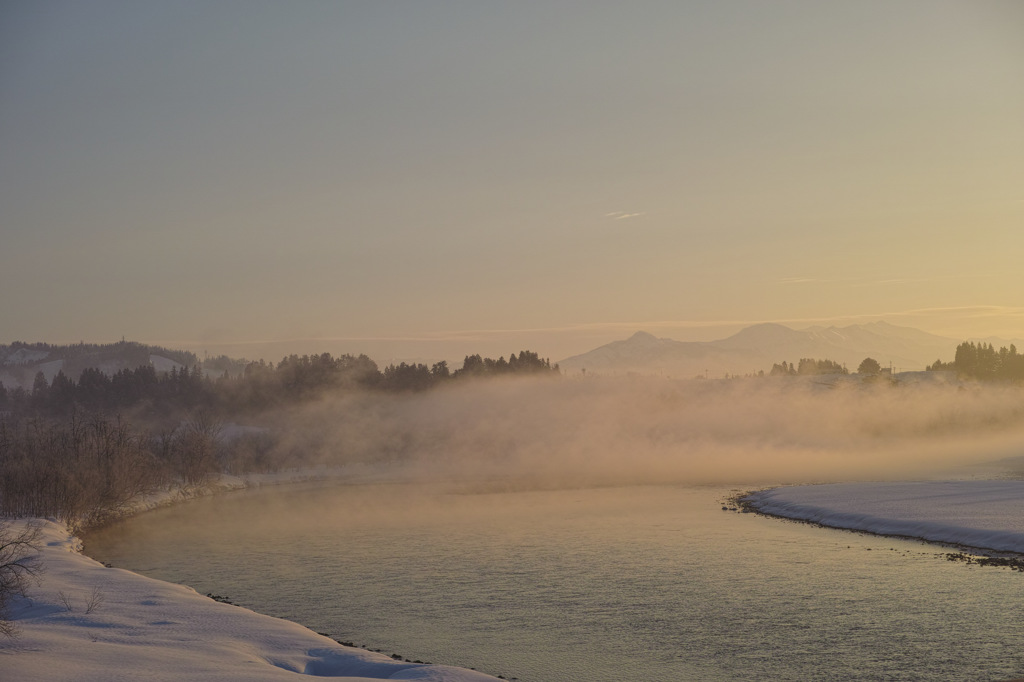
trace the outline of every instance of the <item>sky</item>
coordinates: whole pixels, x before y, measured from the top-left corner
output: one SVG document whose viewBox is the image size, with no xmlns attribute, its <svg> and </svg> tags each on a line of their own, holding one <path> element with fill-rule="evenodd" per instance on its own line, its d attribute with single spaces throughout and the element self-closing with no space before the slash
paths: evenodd
<svg viewBox="0 0 1024 682">
<path fill-rule="evenodd" d="M 462 353 L 506 354 L 528 348 L 557 360 L 641 330 L 681 340 L 718 339 L 748 324 L 773 320 L 795 328 L 885 320 L 952 337 L 1024 337 L 1024 2 L 992 0 L 641 2 L 475 2 L 59 1 L 0 1 L 0 343 L 134 340 L 233 356 L 280 358 L 285 352 L 367 352 L 376 359 L 461 357 Z"/>
</svg>

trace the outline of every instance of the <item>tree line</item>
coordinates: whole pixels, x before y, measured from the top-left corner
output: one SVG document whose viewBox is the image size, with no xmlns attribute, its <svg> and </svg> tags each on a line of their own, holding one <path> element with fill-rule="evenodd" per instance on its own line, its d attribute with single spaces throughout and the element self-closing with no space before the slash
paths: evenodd
<svg viewBox="0 0 1024 682">
<path fill-rule="evenodd" d="M 832 360 L 824 359 L 801 358 L 796 366 L 785 361 L 781 363 L 774 363 L 768 376 L 798 376 L 832 374 L 848 374 L 846 367 Z"/>
<path fill-rule="evenodd" d="M 148 364 L 107 375 L 95 368 L 86 368 L 76 380 L 59 371 L 49 383 L 39 372 L 31 390 L 0 387 L 0 516 L 45 516 L 87 526 L 118 512 L 140 495 L 175 485 L 200 486 L 215 472 L 238 474 L 304 466 L 309 453 L 281 446 L 279 432 L 263 428 L 238 429 L 227 438 L 223 426 L 230 421 L 247 419 L 301 405 L 327 395 L 423 391 L 439 385 L 482 377 L 522 375 L 560 375 L 559 368 L 529 350 L 496 360 L 475 355 L 467 356 L 461 369 L 450 371 L 446 363 L 388 365 L 382 372 L 368 356 L 291 355 L 274 364 L 263 361 L 248 363 L 241 375 L 210 378 L 198 364 L 161 373 Z"/>
<path fill-rule="evenodd" d="M 937 360 L 926 369 L 930 371 L 954 371 L 958 377 L 986 381 L 1004 381 L 1019 382 L 1024 380 L 1024 355 L 1019 354 L 1014 344 L 1008 347 L 1002 347 L 997 351 L 991 343 L 977 343 L 965 341 L 957 346 L 953 362 L 944 362 Z"/>
<path fill-rule="evenodd" d="M 133 369 L 123 369 L 109 375 L 94 367 L 84 368 L 76 381 L 61 370 L 48 382 L 41 371 L 37 372 L 30 390 L 19 386 L 7 389 L 0 382 L 0 413 L 66 416 L 77 410 L 91 412 L 128 412 L 144 418 L 165 414 L 177 415 L 202 409 L 226 415 L 249 413 L 316 397 L 327 392 L 340 390 L 413 391 L 425 390 L 446 382 L 475 377 L 539 374 L 559 374 L 559 368 L 534 352 L 526 350 L 496 360 L 475 355 L 466 356 L 461 370 L 450 371 L 446 360 L 431 365 L 402 363 L 389 365 L 382 371 L 367 355 L 289 355 L 276 364 L 261 361 L 248 363 L 241 374 L 233 376 L 226 370 L 217 378 L 211 378 L 199 363 L 158 373 L 148 362 Z"/>
<path fill-rule="evenodd" d="M 133 342 L 124 341 L 108 344 L 100 344 L 80 342 L 76 344 L 60 345 L 16 341 L 8 345 L 0 344 L 0 361 L 4 361 L 4 371 L 23 384 L 31 383 L 34 373 L 27 359 L 36 358 L 50 362 L 60 360 L 67 375 L 77 377 L 84 369 L 105 366 L 115 368 L 133 368 L 150 364 L 152 354 L 163 357 L 182 365 L 193 366 L 200 363 L 195 353 Z"/>
<path fill-rule="evenodd" d="M 953 361 L 944 362 L 940 359 L 926 367 L 926 371 L 945 371 L 955 373 L 958 378 L 985 381 L 1024 382 L 1024 354 L 1018 353 L 1015 344 L 997 349 L 990 343 L 965 341 L 957 345 Z M 848 374 L 848 369 L 834 361 L 804 358 L 796 365 L 784 361 L 773 365 L 769 376 L 786 376 L 832 374 Z M 861 375 L 876 375 L 888 372 L 873 358 L 868 357 L 861 362 L 856 371 Z"/>
</svg>

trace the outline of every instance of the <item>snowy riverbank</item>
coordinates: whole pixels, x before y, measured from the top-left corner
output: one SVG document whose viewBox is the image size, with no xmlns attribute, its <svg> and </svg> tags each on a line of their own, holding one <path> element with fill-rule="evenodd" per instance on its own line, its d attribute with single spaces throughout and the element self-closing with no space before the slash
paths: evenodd
<svg viewBox="0 0 1024 682">
<path fill-rule="evenodd" d="M 42 523 L 42 561 L 44 568 L 40 584 L 31 586 L 28 599 L 15 598 L 10 614 L 19 632 L 15 640 L 0 639 L 0 668 L 3 678 L 22 681 L 203 680 L 289 680 L 301 674 L 355 681 L 388 679 L 445 682 L 480 682 L 497 679 L 471 670 L 397 660 L 386 655 L 340 645 L 297 624 L 210 599 L 189 588 L 148 578 L 125 570 L 108 568 L 81 553 L 81 543 L 65 525 L 50 521 L 15 520 L 16 529 L 29 522 Z M 249 480 L 221 479 L 205 491 L 224 490 L 254 485 L 321 478 L 338 472 L 304 472 Z M 162 506 L 200 493 L 195 491 L 155 496 L 140 504 L 140 509 Z"/>
<path fill-rule="evenodd" d="M 783 487 L 754 493 L 746 498 L 757 510 L 772 515 L 808 521 L 831 527 L 864 531 L 884 535 L 908 536 L 934 542 L 954 544 L 980 549 L 1024 553 L 1024 480 L 965 481 L 890 482 L 852 483 Z"/>
<path fill-rule="evenodd" d="M 386 655 L 344 646 L 294 623 L 207 598 L 189 588 L 106 567 L 80 553 L 80 543 L 64 525 L 44 521 L 42 559 L 46 569 L 41 585 L 31 587 L 30 599 L 16 601 L 12 613 L 20 633 L 16 640 L 0 640 L 0 668 L 3 679 L 34 680 L 287 680 L 303 674 L 351 680 L 431 680 L 439 682 L 479 682 L 497 679 L 471 670 L 396 660 Z M 1007 551 L 1024 552 L 1024 481 L 959 481 L 947 482 L 836 484 L 779 488 L 752 494 L 752 504 L 767 513 L 838 527 Z M 327 478 L 363 481 L 379 477 L 380 471 L 275 474 L 260 480 L 221 479 L 210 489 L 226 489 L 272 483 Z M 142 509 L 182 498 L 178 493 L 145 501 Z"/>
</svg>

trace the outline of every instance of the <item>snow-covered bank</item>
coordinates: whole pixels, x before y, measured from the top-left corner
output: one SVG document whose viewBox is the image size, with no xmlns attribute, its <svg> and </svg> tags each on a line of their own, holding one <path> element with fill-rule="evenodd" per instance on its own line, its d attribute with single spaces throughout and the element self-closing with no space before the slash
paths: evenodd
<svg viewBox="0 0 1024 682">
<path fill-rule="evenodd" d="M 16 599 L 10 612 L 20 634 L 13 640 L 0 640 L 0 678 L 20 681 L 205 680 L 290 680 L 301 674 L 352 680 L 422 680 L 440 682 L 481 682 L 497 678 L 465 669 L 400 661 L 384 655 L 344 646 L 299 625 L 212 600 L 184 587 L 148 578 L 120 569 L 108 568 L 80 553 L 80 543 L 63 525 L 42 520 L 42 559 L 45 571 L 39 586 L 32 586 L 29 599 Z"/>
<path fill-rule="evenodd" d="M 1024 553 L 1024 481 L 970 481 L 888 482 L 828 484 L 778 488 L 754 493 L 746 498 L 757 510 L 777 516 L 808 521 L 831 527 L 864 531 L 878 534 L 914 537 L 934 542 L 954 544 L 983 549 Z"/>
</svg>

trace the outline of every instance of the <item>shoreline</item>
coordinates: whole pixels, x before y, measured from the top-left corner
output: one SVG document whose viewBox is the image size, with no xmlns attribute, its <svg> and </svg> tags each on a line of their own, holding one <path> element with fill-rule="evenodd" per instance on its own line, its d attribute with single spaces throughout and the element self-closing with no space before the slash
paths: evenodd
<svg viewBox="0 0 1024 682">
<path fill-rule="evenodd" d="M 871 516 L 866 513 L 859 514 L 832 511 L 817 507 L 794 504 L 788 507 L 772 503 L 768 498 L 781 491 L 816 486 L 779 486 L 740 493 L 729 500 L 738 511 L 830 529 L 881 537 L 913 541 L 939 548 L 958 550 L 945 556 L 950 560 L 985 566 L 1005 566 L 1019 571 L 1024 564 L 1024 548 L 1015 549 L 1007 543 L 1020 540 L 1017 533 L 958 528 L 936 522 L 920 523 L 921 533 L 901 532 L 901 529 L 913 527 L 914 523 Z M 968 536 L 973 530 L 980 537 L 986 534 L 1004 547 L 995 547 L 952 539 L 955 535 Z M 975 483 L 1006 483 L 1001 478 L 988 481 L 971 481 Z M 937 482 L 906 482 L 904 485 L 920 485 Z M 856 485 L 880 485 L 876 482 L 864 482 Z M 940 483 L 964 483 L 964 481 L 949 481 Z M 821 486 L 841 484 L 815 484 Z"/>
<path fill-rule="evenodd" d="M 365 648 L 356 648 L 292 621 L 273 618 L 247 608 L 222 603 L 211 595 L 201 596 L 194 589 L 105 566 L 74 548 L 75 536 L 54 522 L 50 522 L 46 540 L 47 563 L 57 558 L 60 570 L 45 578 L 55 583 L 33 593 L 32 636 L 10 646 L 0 643 L 0 668 L 19 680 L 108 680 L 116 675 L 124 679 L 181 679 L 195 678 L 264 680 L 293 679 L 295 674 L 332 675 L 360 682 L 373 679 L 417 679 L 438 682 L 479 682 L 500 679 L 465 669 L 436 666 Z M 330 484 L 332 479 L 341 483 L 394 483 L 395 478 L 346 477 L 339 472 L 326 478 L 322 472 L 290 472 L 264 484 Z M 108 598 L 92 614 L 87 611 L 88 588 L 98 586 Z M 180 672 L 172 660 L 175 655 L 192 657 L 198 647 L 199 661 L 190 660 L 187 672 Z M 246 489 L 233 484 L 207 490 L 206 495 Z M 734 496 L 711 498 L 721 501 L 741 500 L 751 494 L 733 489 Z M 834 528 L 807 520 L 763 513 L 767 516 Z M 200 494 L 163 502 L 160 506 L 196 499 Z M 111 650 L 99 657 L 95 652 L 103 647 Z M 86 668 L 78 668 L 81 656 L 87 660 Z M 857 532 L 883 536 L 875 532 L 853 529 Z M 762 513 L 737 503 L 740 509 Z M 124 646 L 140 647 L 132 650 L 125 654 Z M 56 674 L 46 665 L 60 667 Z M 141 511 L 157 508 L 147 504 Z"/>
<path fill-rule="evenodd" d="M 337 467 L 287 470 L 269 473 L 228 474 L 222 473 L 213 475 L 206 482 L 197 485 L 174 487 L 162 491 L 144 494 L 137 500 L 119 509 L 109 511 L 91 521 L 80 520 L 66 525 L 76 534 L 86 534 L 91 531 L 146 512 L 182 504 L 197 499 L 229 492 L 257 489 L 268 486 L 337 481 L 349 478 L 355 483 L 372 482 L 378 477 L 386 476 L 386 472 L 378 470 L 371 473 L 366 466 L 344 465 Z"/>
<path fill-rule="evenodd" d="M 383 482 L 384 472 L 346 469 L 300 470 L 242 477 L 221 475 L 202 486 L 153 494 L 95 523 L 70 525 L 51 519 L 10 519 L 13 528 L 36 522 L 43 531 L 39 555 L 45 569 L 38 584 L 29 585 L 27 598 L 15 597 L 8 612 L 18 631 L 17 637 L 0 641 L 0 666 L 17 680 L 48 680 L 169 679 L 205 677 L 223 680 L 265 680 L 294 679 L 293 674 L 328 676 L 350 680 L 413 679 L 431 682 L 492 682 L 498 678 L 470 669 L 425 663 L 340 641 L 293 621 L 269 616 L 212 595 L 201 595 L 191 587 L 144 576 L 128 570 L 106 566 L 84 552 L 83 536 L 90 530 L 154 510 L 225 492 L 257 489 L 266 486 L 351 480 L 355 483 Z"/>
</svg>

